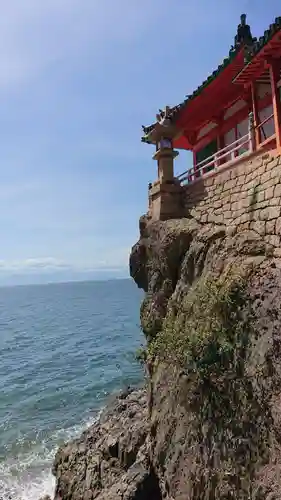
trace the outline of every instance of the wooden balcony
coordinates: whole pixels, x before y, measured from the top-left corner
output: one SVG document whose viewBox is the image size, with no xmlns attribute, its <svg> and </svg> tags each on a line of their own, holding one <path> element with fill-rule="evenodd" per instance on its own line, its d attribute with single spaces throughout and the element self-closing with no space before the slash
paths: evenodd
<svg viewBox="0 0 281 500">
<path fill-rule="evenodd" d="M 231 144 L 219 150 L 214 154 L 205 159 L 191 168 L 185 171 L 178 176 L 177 177 L 178 181 L 183 185 L 193 182 L 211 172 L 219 171 L 221 167 L 225 167 L 235 163 L 243 157 L 250 155 L 254 150 L 254 141 L 253 134 L 251 131 Z"/>
</svg>

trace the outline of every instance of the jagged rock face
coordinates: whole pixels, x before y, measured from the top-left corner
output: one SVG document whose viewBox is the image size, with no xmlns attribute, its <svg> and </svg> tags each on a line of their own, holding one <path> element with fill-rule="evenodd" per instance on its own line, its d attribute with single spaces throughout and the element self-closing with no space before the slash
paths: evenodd
<svg viewBox="0 0 281 500">
<path fill-rule="evenodd" d="M 150 343 L 161 336 L 167 327 L 167 318 L 172 318 L 175 335 L 180 335 L 184 312 L 181 306 L 195 288 L 205 277 L 212 276 L 215 280 L 222 277 L 234 267 L 246 277 L 245 293 L 247 298 L 241 306 L 241 326 L 251 320 L 251 329 L 242 347 L 240 343 L 244 331 L 242 327 L 230 362 L 214 378 L 203 377 L 199 385 L 195 385 L 185 367 L 156 356 L 149 359 L 150 379 L 149 408 L 150 432 L 147 439 L 149 443 L 149 459 L 157 477 L 163 498 L 178 500 L 248 499 L 265 500 L 281 498 L 281 363 L 280 359 L 281 333 L 281 260 L 273 257 L 275 249 L 263 240 L 255 231 L 249 231 L 228 233 L 227 228 L 208 224 L 200 224 L 188 219 L 147 224 L 143 218 L 140 241 L 132 248 L 130 263 L 131 274 L 139 286 L 147 292 L 141 308 L 141 320 L 143 329 Z M 204 320 L 204 305 L 201 313 Z"/>
<path fill-rule="evenodd" d="M 98 422 L 84 432 L 80 438 L 71 442 L 58 451 L 53 468 L 53 472 L 57 479 L 56 486 L 55 499 L 72 500 L 145 500 L 149 498 L 160 500 L 160 492 L 158 483 L 155 475 L 149 464 L 146 440 L 149 429 L 146 392 L 142 390 L 137 390 L 120 396 L 103 412 Z"/>
<path fill-rule="evenodd" d="M 198 224 L 190 222 L 187 230 L 185 219 L 174 221 L 159 222 L 145 225 L 145 217 L 141 222 L 141 240 L 133 247 L 130 259 L 130 273 L 138 286 L 147 293 L 142 305 L 142 327 L 144 332 L 149 336 L 155 336 L 162 326 L 162 321 L 165 316 L 168 301 L 174 290 L 178 281 L 181 262 L 185 255 L 187 249 L 191 243 L 194 231 L 196 230 Z"/>
<path fill-rule="evenodd" d="M 141 309 L 141 324 L 148 341 L 147 367 L 149 375 L 148 396 L 145 391 L 136 391 L 117 399 L 103 414 L 100 420 L 78 439 L 59 450 L 54 465 L 54 473 L 57 479 L 55 500 L 255 500 L 281 499 L 281 259 L 276 258 L 276 249 L 254 230 L 229 230 L 224 225 L 202 224 L 191 219 L 172 220 L 152 223 L 143 216 L 140 223 L 140 241 L 133 247 L 130 259 L 130 273 L 136 282 L 146 293 Z M 230 282 L 230 291 L 237 271 L 243 277 L 243 295 L 226 293 L 213 297 L 212 289 L 216 295 L 216 286 L 205 293 L 205 284 Z M 184 356 L 177 356 L 181 348 Z M 157 351 L 158 345 L 164 349 Z"/>
</svg>

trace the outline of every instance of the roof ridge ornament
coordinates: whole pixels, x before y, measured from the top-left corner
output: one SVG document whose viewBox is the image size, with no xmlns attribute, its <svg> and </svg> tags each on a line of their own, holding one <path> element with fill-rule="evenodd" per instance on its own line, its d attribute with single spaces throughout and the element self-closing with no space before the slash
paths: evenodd
<svg viewBox="0 0 281 500">
<path fill-rule="evenodd" d="M 248 46 L 253 44 L 253 39 L 250 26 L 246 23 L 246 14 L 241 14 L 240 19 L 240 23 L 237 28 L 237 33 L 235 37 L 234 42 L 235 47 L 239 47 L 240 45 L 244 45 Z"/>
<path fill-rule="evenodd" d="M 171 110 L 169 106 L 165 106 L 165 110 L 159 109 L 159 113 L 156 114 L 156 119 L 158 123 L 165 126 L 170 124 L 170 114 Z"/>
<path fill-rule="evenodd" d="M 236 50 L 243 46 L 244 48 L 244 60 L 245 64 L 250 60 L 252 53 L 253 46 L 256 39 L 252 38 L 251 30 L 250 26 L 246 23 L 246 14 L 241 14 L 240 19 L 240 23 L 237 28 L 237 34 L 235 37 L 234 41 L 234 45 Z"/>
</svg>

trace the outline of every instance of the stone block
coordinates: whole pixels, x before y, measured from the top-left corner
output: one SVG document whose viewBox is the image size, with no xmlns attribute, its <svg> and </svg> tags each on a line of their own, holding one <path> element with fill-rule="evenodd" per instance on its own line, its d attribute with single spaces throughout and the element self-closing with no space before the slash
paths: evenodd
<svg viewBox="0 0 281 500">
<path fill-rule="evenodd" d="M 259 212 L 258 216 L 259 220 L 264 221 L 269 220 L 269 210 L 266 208 L 262 208 L 264 209 L 259 210 Z"/>
<path fill-rule="evenodd" d="M 279 247 L 280 245 L 280 237 L 276 235 L 267 235 L 265 236 L 264 237 L 265 241 L 270 244 L 276 247 Z"/>
<path fill-rule="evenodd" d="M 277 247 L 274 249 L 273 256 L 277 258 L 281 258 L 281 248 L 279 247 Z"/>
<path fill-rule="evenodd" d="M 223 172 L 220 175 L 220 182 L 225 183 L 225 182 L 230 180 L 231 178 L 231 170 L 227 170 Z"/>
<path fill-rule="evenodd" d="M 263 163 L 266 165 L 272 161 L 273 157 L 270 152 L 265 152 L 262 156 Z"/>
<path fill-rule="evenodd" d="M 268 218 L 269 220 L 273 219 L 277 219 L 279 216 L 280 218 L 281 208 L 280 206 L 270 206 L 268 210 Z"/>
<path fill-rule="evenodd" d="M 271 179 L 270 172 L 266 171 L 265 173 L 261 175 L 261 184 L 264 184 Z"/>
<path fill-rule="evenodd" d="M 223 203 L 222 198 L 216 201 L 214 201 L 213 206 L 214 209 L 217 209 L 222 207 Z"/>
<path fill-rule="evenodd" d="M 236 181 L 237 183 L 236 179 L 231 179 L 227 181 L 226 180 L 224 187 L 225 190 L 232 189 L 236 186 Z"/>
<path fill-rule="evenodd" d="M 262 191 L 258 191 L 256 194 L 256 200 L 257 202 L 261 202 L 265 200 L 265 192 L 263 189 Z"/>
<path fill-rule="evenodd" d="M 240 224 L 240 231 L 248 231 L 250 228 L 250 221 L 246 221 L 248 222 L 244 222 Z"/>
<path fill-rule="evenodd" d="M 270 155 L 269 157 L 264 160 L 264 165 L 266 166 L 266 170 L 269 171 L 273 169 L 274 167 L 278 166 L 279 162 L 279 157 L 277 157 L 275 158 Z"/>
<path fill-rule="evenodd" d="M 233 193 L 232 195 L 231 193 L 230 199 L 231 203 L 236 202 L 241 199 L 240 193 Z"/>
<path fill-rule="evenodd" d="M 223 214 L 217 214 L 213 216 L 215 217 L 214 218 L 213 220 L 215 224 L 223 224 L 224 220 Z"/>
<path fill-rule="evenodd" d="M 251 201 L 251 197 L 247 196 L 246 198 L 242 198 L 241 201 L 242 208 L 246 209 L 247 208 L 250 206 Z"/>
<path fill-rule="evenodd" d="M 265 200 L 269 200 L 269 199 L 273 198 L 274 194 L 274 186 L 270 186 L 272 187 L 268 187 L 265 191 Z"/>
<path fill-rule="evenodd" d="M 266 227 L 266 223 L 263 221 L 259 220 L 257 221 L 252 221 L 250 224 L 250 229 L 256 232 L 260 235 L 262 236 L 265 235 Z"/>
<path fill-rule="evenodd" d="M 233 215 L 231 211 L 229 210 L 227 211 L 225 211 L 223 215 L 224 215 L 224 219 L 227 220 L 232 219 L 233 217 Z"/>
<path fill-rule="evenodd" d="M 181 204 L 182 201 L 183 189 L 180 185 L 173 183 L 163 183 L 156 185 L 152 186 L 149 192 L 150 200 L 150 205 L 149 210 L 152 220 L 166 220 L 174 217 L 176 218 L 180 217 L 184 215 L 184 211 Z"/>
<path fill-rule="evenodd" d="M 231 209 L 232 211 L 236 211 L 239 210 L 238 203 L 237 201 L 233 203 L 231 203 Z"/>
<path fill-rule="evenodd" d="M 225 211 L 229 211 L 231 207 L 231 205 L 229 201 L 227 199 L 227 202 L 223 204 L 223 208 Z"/>
<path fill-rule="evenodd" d="M 236 167 L 235 169 L 235 165 L 230 171 L 230 179 L 233 180 L 237 180 L 238 178 L 238 174 L 239 176 L 237 169 Z"/>
<path fill-rule="evenodd" d="M 210 177 L 209 177 L 204 180 L 204 184 L 206 188 L 211 188 L 209 187 L 213 186 L 214 182 L 215 181 L 213 176 L 212 176 Z"/>
<path fill-rule="evenodd" d="M 246 190 L 250 190 L 255 189 L 255 188 L 257 184 L 257 180 L 255 179 L 249 181 L 247 182 L 246 180 L 245 186 L 244 186 Z"/>
<path fill-rule="evenodd" d="M 279 216 L 280 218 L 280 206 L 274 206 L 276 207 L 269 206 L 269 207 L 261 209 L 259 212 L 259 219 L 262 220 L 268 220 L 277 219 Z"/>
<path fill-rule="evenodd" d="M 281 183 L 279 183 L 275 185 L 274 190 L 274 197 L 281 197 Z"/>
<path fill-rule="evenodd" d="M 240 193 L 243 188 L 243 186 L 241 185 L 237 186 L 235 186 L 231 191 L 231 193 L 236 194 L 236 193 Z"/>
<path fill-rule="evenodd" d="M 275 234 L 275 228 L 276 220 L 272 219 L 274 220 L 267 221 L 266 224 L 266 234 L 268 235 Z"/>
<path fill-rule="evenodd" d="M 248 213 L 243 213 L 240 217 L 241 224 L 242 223 L 249 221 L 250 221 L 250 214 Z"/>
<path fill-rule="evenodd" d="M 260 216 L 259 214 L 260 210 L 256 210 L 252 207 L 249 207 L 248 211 L 247 211 L 249 218 L 251 221 L 255 221 L 260 220 Z"/>
<path fill-rule="evenodd" d="M 268 188 L 276 185 L 276 179 L 274 178 L 272 178 L 270 179 L 264 183 L 262 185 L 265 190 Z"/>
<path fill-rule="evenodd" d="M 261 180 L 262 176 L 265 172 L 264 168 L 262 167 L 258 169 L 255 173 L 255 179 L 256 179 L 258 184 L 261 184 Z"/>
<path fill-rule="evenodd" d="M 214 193 L 217 195 L 221 195 L 221 194 L 224 190 L 224 184 L 219 182 L 217 182 L 214 186 Z"/>
<path fill-rule="evenodd" d="M 275 234 L 281 236 L 281 217 L 280 217 L 276 219 L 275 226 Z"/>
<path fill-rule="evenodd" d="M 245 170 L 246 174 L 246 183 L 253 180 L 255 177 L 255 171 L 253 170 L 251 165 L 248 165 L 247 168 L 247 170 Z"/>
<path fill-rule="evenodd" d="M 270 170 L 270 177 L 273 178 L 279 178 L 280 176 L 280 168 L 277 164 L 277 166 L 273 166 L 275 167 Z"/>
<path fill-rule="evenodd" d="M 268 204 L 270 205 L 268 206 L 280 206 L 280 197 L 274 197 L 270 200 L 269 200 Z"/>
<path fill-rule="evenodd" d="M 245 185 L 245 181 L 246 177 L 244 173 L 243 175 L 239 176 L 238 180 L 237 181 L 237 187 L 239 186 L 243 186 Z"/>
<path fill-rule="evenodd" d="M 251 161 L 251 162 L 253 170 L 257 170 L 258 168 L 263 166 L 263 161 L 261 157 L 258 157 Z"/>
<path fill-rule="evenodd" d="M 268 203 L 265 199 L 264 201 L 258 202 L 255 204 L 254 208 L 257 209 L 263 209 L 267 207 L 268 207 Z"/>
</svg>

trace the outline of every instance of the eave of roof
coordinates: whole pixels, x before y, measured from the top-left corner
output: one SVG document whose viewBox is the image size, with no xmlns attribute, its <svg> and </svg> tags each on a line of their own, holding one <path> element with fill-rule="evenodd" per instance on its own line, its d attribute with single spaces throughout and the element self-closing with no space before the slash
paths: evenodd
<svg viewBox="0 0 281 500">
<path fill-rule="evenodd" d="M 280 16 L 275 18 L 275 22 L 271 24 L 267 30 L 265 31 L 263 36 L 262 36 L 254 43 L 250 53 L 250 59 L 246 62 L 248 62 L 254 58 L 257 54 L 271 39 L 275 34 L 277 32 L 281 29 L 281 18 Z"/>
<path fill-rule="evenodd" d="M 251 65 L 257 61 L 256 58 L 265 47 L 270 44 L 271 40 L 274 42 L 276 34 L 281 32 L 281 17 L 277 17 L 274 23 L 269 26 L 269 29 L 264 32 L 264 35 L 257 40 L 249 50 L 247 59 L 246 63 L 244 67 L 236 76 L 233 81 L 236 83 L 242 82 L 244 73 L 247 80 L 246 74 Z"/>
<path fill-rule="evenodd" d="M 217 69 L 191 94 L 186 96 L 182 102 L 170 109 L 169 114 L 165 116 L 173 122 L 178 117 L 180 112 L 185 108 L 187 104 L 195 98 L 212 82 L 218 77 L 233 60 L 240 51 L 242 49 L 240 45 L 230 48 L 229 55 Z M 247 63 L 255 57 L 257 53 L 261 50 L 281 27 L 281 17 L 277 17 L 274 23 L 269 26 L 269 29 L 265 31 L 263 36 L 259 38 L 259 40 L 254 39 L 254 42 L 248 55 Z M 142 126 L 144 134 L 140 141 L 148 143 L 150 142 L 148 135 L 154 128 L 157 122 L 155 122 L 148 127 Z"/>
<path fill-rule="evenodd" d="M 187 104 L 189 102 L 200 94 L 211 82 L 215 80 L 220 73 L 230 64 L 238 53 L 240 51 L 241 47 L 236 48 L 232 47 L 229 52 L 229 56 L 223 60 L 222 64 L 219 65 L 217 69 L 213 71 L 213 72 L 192 94 L 186 95 L 183 101 L 177 105 L 171 108 L 168 117 L 169 119 L 173 120 L 176 116 Z M 157 122 L 154 123 L 146 127 L 142 127 L 145 135 L 142 137 L 142 142 L 147 142 L 145 136 L 151 132 L 154 128 Z"/>
</svg>

